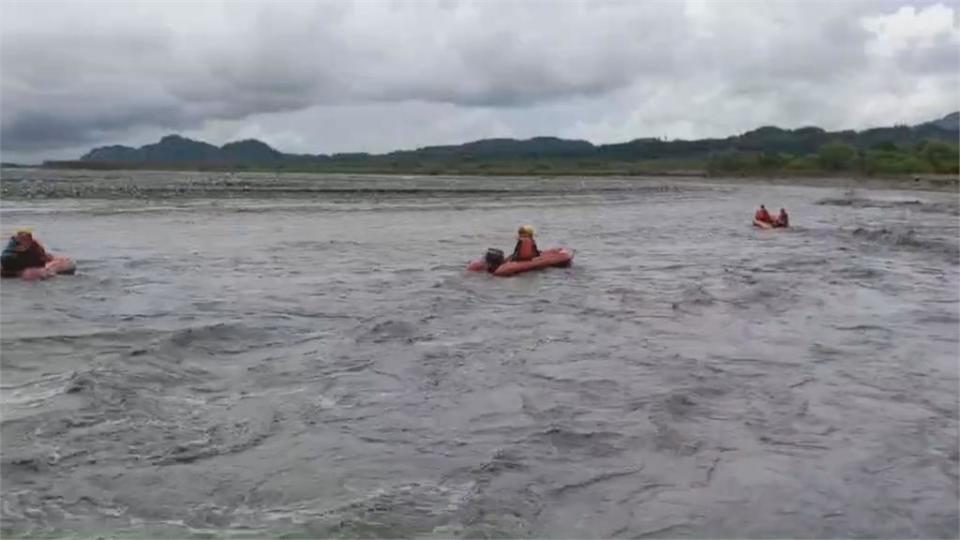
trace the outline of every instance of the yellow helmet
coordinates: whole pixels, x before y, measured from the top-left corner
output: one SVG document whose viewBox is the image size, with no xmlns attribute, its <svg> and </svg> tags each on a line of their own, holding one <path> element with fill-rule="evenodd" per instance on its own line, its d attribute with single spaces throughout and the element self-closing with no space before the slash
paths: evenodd
<svg viewBox="0 0 960 540">
<path fill-rule="evenodd" d="M 14 235 L 18 235 L 24 233 L 28 234 L 32 234 L 33 230 L 32 228 L 28 227 L 17 227 L 14 231 Z"/>
<path fill-rule="evenodd" d="M 532 237 L 534 234 L 534 228 L 530 225 L 524 225 L 519 228 L 518 233 L 521 236 L 527 236 Z"/>
</svg>

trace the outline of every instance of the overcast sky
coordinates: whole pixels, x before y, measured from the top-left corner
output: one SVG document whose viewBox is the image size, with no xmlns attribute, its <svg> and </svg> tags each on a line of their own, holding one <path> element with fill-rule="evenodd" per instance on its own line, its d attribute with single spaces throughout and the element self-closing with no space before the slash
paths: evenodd
<svg viewBox="0 0 960 540">
<path fill-rule="evenodd" d="M 108 144 L 142 145 L 172 132 L 218 144 L 253 136 L 287 152 L 385 151 L 493 137 L 561 136 L 601 143 L 651 136 L 690 138 L 735 134 L 763 125 L 857 128 L 924 121 L 960 109 L 960 27 L 957 1 L 857 0 L 779 2 L 714 0 L 662 1 L 492 1 L 366 0 L 355 2 L 169 0 L 164 2 L 5 0 L 0 7 L 2 159 L 32 162 L 47 158 L 75 158 L 94 146 Z"/>
</svg>

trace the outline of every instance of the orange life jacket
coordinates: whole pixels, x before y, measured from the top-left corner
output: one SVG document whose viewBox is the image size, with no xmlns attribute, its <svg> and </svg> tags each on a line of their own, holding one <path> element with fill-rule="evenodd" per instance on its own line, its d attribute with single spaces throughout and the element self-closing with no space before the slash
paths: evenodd
<svg viewBox="0 0 960 540">
<path fill-rule="evenodd" d="M 519 238 L 513 256 L 514 260 L 521 261 L 528 261 L 540 255 L 540 253 L 533 238 L 524 236 Z"/>
<path fill-rule="evenodd" d="M 755 220 L 762 222 L 770 223 L 773 221 L 766 209 L 758 209 L 755 214 Z"/>
</svg>

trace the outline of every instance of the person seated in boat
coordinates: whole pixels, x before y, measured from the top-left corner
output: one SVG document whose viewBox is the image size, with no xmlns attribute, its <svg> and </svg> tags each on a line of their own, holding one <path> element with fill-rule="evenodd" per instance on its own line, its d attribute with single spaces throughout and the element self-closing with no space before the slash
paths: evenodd
<svg viewBox="0 0 960 540">
<path fill-rule="evenodd" d="M 784 208 L 781 208 L 778 216 L 774 223 L 775 227 L 789 227 L 789 217 L 787 213 Z"/>
<path fill-rule="evenodd" d="M 518 233 L 518 240 L 514 251 L 509 260 L 518 262 L 529 261 L 541 255 L 534 239 L 534 230 L 532 226 L 528 225 L 524 225 L 519 228 Z"/>
<path fill-rule="evenodd" d="M 765 206 L 761 204 L 759 209 L 755 213 L 754 219 L 759 222 L 766 223 L 773 223 L 773 220 Z"/>
<path fill-rule="evenodd" d="M 39 242 L 34 238 L 30 229 L 22 228 L 17 230 L 11 238 L 0 256 L 0 274 L 4 277 L 17 277 L 25 270 L 29 268 L 42 268 L 53 259 Z"/>
<path fill-rule="evenodd" d="M 486 266 L 486 270 L 491 273 L 495 272 L 506 260 L 503 251 L 495 248 L 489 248 L 485 256 L 484 261 Z"/>
</svg>

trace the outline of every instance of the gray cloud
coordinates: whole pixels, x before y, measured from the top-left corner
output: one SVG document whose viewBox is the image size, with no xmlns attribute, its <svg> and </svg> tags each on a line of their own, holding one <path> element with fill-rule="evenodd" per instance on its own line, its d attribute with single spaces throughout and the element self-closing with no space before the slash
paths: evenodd
<svg viewBox="0 0 960 540">
<path fill-rule="evenodd" d="M 340 2 L 55 3 L 8 1 L 2 6 L 0 137 L 4 156 L 62 156 L 80 146 L 109 143 L 142 144 L 164 132 L 181 131 L 219 143 L 243 136 L 257 136 L 285 150 L 309 152 L 388 149 L 496 136 L 554 134 L 605 141 L 655 135 L 682 137 L 724 135 L 764 124 L 857 127 L 936 116 L 957 107 L 958 31 L 955 8 L 935 2 L 882 1 L 733 3 L 704 0 L 644 4 L 627 0 L 604 2 Z"/>
<path fill-rule="evenodd" d="M 13 148 L 34 149 L 83 142 L 96 142 L 98 136 L 128 129 L 132 126 L 153 125 L 174 129 L 190 128 L 191 124 L 180 116 L 180 109 L 161 106 L 152 107 L 141 106 L 136 108 L 118 109 L 111 111 L 101 111 L 95 114 L 77 114 L 76 110 L 60 114 L 53 111 L 24 111 L 3 127 L 3 139 L 14 144 Z"/>
<path fill-rule="evenodd" d="M 898 52 L 896 58 L 898 66 L 904 73 L 913 74 L 940 74 L 960 71 L 960 41 L 957 37 L 946 34 L 940 34 L 933 37 L 933 41 L 930 45 L 906 48 Z"/>
</svg>

